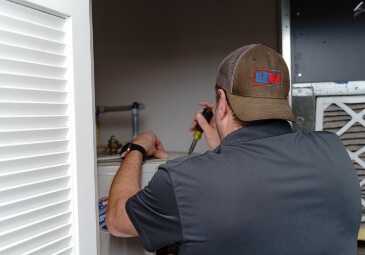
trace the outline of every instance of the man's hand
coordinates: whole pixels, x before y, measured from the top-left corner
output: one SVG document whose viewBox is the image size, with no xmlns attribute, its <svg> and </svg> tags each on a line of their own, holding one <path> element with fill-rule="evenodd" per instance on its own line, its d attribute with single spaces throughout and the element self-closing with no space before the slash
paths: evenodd
<svg viewBox="0 0 365 255">
<path fill-rule="evenodd" d="M 204 107 L 208 107 L 212 109 L 213 115 L 212 119 L 209 124 L 202 114 L 203 109 L 201 109 L 195 114 L 194 119 L 189 129 L 192 132 L 194 132 L 197 124 L 198 123 L 203 130 L 204 132 L 206 141 L 208 145 L 212 150 L 216 148 L 221 142 L 221 140 L 218 134 L 215 123 L 215 104 L 207 101 L 202 101 L 198 102 L 199 105 Z"/>
<path fill-rule="evenodd" d="M 152 156 L 156 158 L 165 159 L 169 156 L 168 155 L 164 149 L 162 144 L 158 137 L 152 132 L 151 131 L 147 131 L 147 132 L 140 133 L 132 142 L 132 143 L 137 144 L 143 147 L 146 151 L 146 156 Z"/>
</svg>

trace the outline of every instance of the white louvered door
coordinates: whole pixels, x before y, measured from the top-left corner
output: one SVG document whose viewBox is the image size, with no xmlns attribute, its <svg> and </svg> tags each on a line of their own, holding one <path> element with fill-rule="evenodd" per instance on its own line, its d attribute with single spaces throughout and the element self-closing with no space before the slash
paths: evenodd
<svg viewBox="0 0 365 255">
<path fill-rule="evenodd" d="M 73 235 L 78 233 L 74 223 L 76 217 L 75 206 L 78 202 L 75 195 L 77 186 L 74 144 L 73 138 L 75 134 L 72 111 L 73 87 L 72 70 L 69 41 L 72 35 L 66 18 L 10 1 L 0 0 L 0 254 L 8 255 L 15 254 L 77 254 L 80 249 L 74 243 L 83 237 Z"/>
</svg>

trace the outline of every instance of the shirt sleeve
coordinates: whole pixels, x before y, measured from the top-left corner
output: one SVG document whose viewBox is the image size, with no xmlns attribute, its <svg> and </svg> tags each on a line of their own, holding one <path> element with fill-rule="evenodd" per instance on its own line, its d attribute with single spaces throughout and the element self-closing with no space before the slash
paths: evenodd
<svg viewBox="0 0 365 255">
<path fill-rule="evenodd" d="M 126 210 L 131 220 L 139 235 L 142 244 L 145 249 L 150 252 L 153 252 L 167 245 L 181 241 L 182 237 L 182 229 L 177 204 L 173 187 L 168 172 L 162 169 L 159 169 L 146 187 L 128 200 L 126 204 Z"/>
</svg>

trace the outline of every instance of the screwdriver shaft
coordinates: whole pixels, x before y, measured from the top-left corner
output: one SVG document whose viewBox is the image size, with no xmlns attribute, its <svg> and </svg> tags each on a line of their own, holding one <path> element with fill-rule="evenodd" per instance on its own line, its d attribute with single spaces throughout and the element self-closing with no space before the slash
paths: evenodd
<svg viewBox="0 0 365 255">
<path fill-rule="evenodd" d="M 195 147 L 197 143 L 197 140 L 193 139 L 192 143 L 189 150 L 189 155 L 193 153 L 191 152 L 193 152 Z"/>
</svg>

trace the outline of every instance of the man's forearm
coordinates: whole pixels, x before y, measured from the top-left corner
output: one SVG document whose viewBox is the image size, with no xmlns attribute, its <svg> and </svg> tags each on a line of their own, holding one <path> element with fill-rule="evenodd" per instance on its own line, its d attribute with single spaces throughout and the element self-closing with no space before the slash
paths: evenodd
<svg viewBox="0 0 365 255">
<path fill-rule="evenodd" d="M 125 209 L 126 202 L 129 198 L 137 193 L 140 189 L 141 171 L 143 159 L 143 155 L 138 151 L 131 151 L 124 159 L 114 178 L 113 182 L 110 189 L 108 201 L 106 220 L 107 226 L 109 230 L 113 235 L 126 237 L 131 236 L 137 236 L 138 234 L 128 216 Z"/>
</svg>

